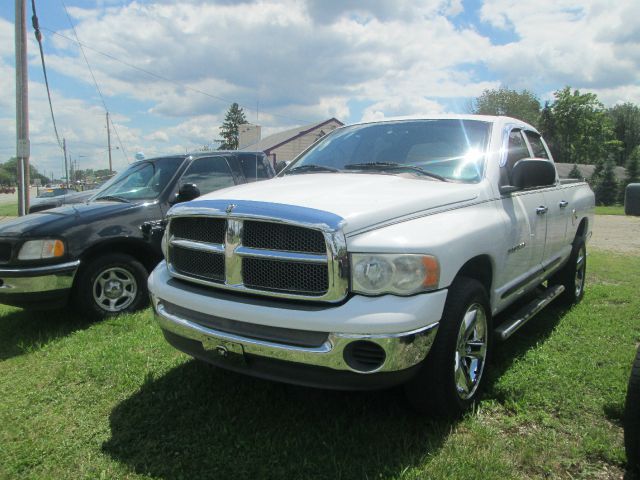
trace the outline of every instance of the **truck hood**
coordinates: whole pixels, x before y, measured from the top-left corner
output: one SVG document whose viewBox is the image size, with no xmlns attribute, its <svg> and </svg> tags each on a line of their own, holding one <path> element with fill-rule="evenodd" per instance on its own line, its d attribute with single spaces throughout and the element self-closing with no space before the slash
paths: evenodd
<svg viewBox="0 0 640 480">
<path fill-rule="evenodd" d="M 285 176 L 262 182 L 242 185 L 213 192 L 189 203 L 195 207 L 200 202 L 210 200 L 224 200 L 230 203 L 246 201 L 275 203 L 329 212 L 342 218 L 344 232 L 348 234 L 365 228 L 374 226 L 407 216 L 418 215 L 427 211 L 456 206 L 475 200 L 481 190 L 478 184 L 462 184 L 432 180 L 422 177 L 399 175 L 351 173 L 315 173 Z"/>
<path fill-rule="evenodd" d="M 88 204 L 81 204 L 65 206 L 27 215 L 8 221 L 0 222 L 0 237 L 14 236 L 33 236 L 40 237 L 49 235 L 60 237 L 70 228 L 89 223 L 94 220 L 107 218 L 120 215 L 132 209 L 140 208 L 140 204 L 101 201 Z"/>
</svg>

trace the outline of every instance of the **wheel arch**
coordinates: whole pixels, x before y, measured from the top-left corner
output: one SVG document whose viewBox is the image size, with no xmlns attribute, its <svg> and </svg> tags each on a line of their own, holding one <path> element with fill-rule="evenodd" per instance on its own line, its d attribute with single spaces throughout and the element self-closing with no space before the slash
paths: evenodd
<svg viewBox="0 0 640 480">
<path fill-rule="evenodd" d="M 140 262 L 149 273 L 161 259 L 153 250 L 148 243 L 137 239 L 125 239 L 118 239 L 106 240 L 92 246 L 83 252 L 80 257 L 81 265 L 87 264 L 92 260 L 102 254 L 111 253 L 120 253 L 130 255 Z"/>
<path fill-rule="evenodd" d="M 582 218 L 580 223 L 576 232 L 576 238 L 579 237 L 584 237 L 586 233 L 587 231 L 588 233 L 588 227 L 589 221 L 587 217 L 583 217 L 585 218 Z"/>
<path fill-rule="evenodd" d="M 474 279 L 480 282 L 486 290 L 488 296 L 491 297 L 491 293 L 494 277 L 494 264 L 491 257 L 486 254 L 481 254 L 470 259 L 459 269 L 454 278 L 454 281 L 461 276 Z"/>
</svg>

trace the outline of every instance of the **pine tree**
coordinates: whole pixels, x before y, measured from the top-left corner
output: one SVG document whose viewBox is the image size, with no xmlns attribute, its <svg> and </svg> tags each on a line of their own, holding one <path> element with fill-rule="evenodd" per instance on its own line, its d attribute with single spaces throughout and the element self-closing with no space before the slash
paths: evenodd
<svg viewBox="0 0 640 480">
<path fill-rule="evenodd" d="M 574 163 L 573 167 L 568 174 L 568 178 L 575 179 L 583 180 L 585 178 L 584 177 L 581 173 L 576 163 L 575 165 Z"/>
<path fill-rule="evenodd" d="M 597 179 L 595 190 L 596 203 L 599 205 L 612 205 L 616 203 L 618 186 L 616 180 L 614 170 L 614 163 L 610 158 L 603 164 L 602 172 Z"/>
<path fill-rule="evenodd" d="M 237 103 L 233 103 L 227 112 L 223 123 L 220 128 L 220 134 L 222 138 L 222 141 L 218 149 L 221 150 L 237 150 L 239 145 L 239 125 L 248 123 L 243 110 Z"/>
</svg>

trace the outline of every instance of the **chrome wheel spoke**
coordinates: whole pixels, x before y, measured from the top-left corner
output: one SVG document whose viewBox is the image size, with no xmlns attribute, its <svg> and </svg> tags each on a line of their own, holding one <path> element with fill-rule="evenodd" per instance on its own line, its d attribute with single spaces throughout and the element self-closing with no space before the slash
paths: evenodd
<svg viewBox="0 0 640 480">
<path fill-rule="evenodd" d="M 466 356 L 470 358 L 482 360 L 486 357 L 486 351 L 487 347 L 485 342 L 481 341 L 471 341 L 467 343 L 467 347 L 468 347 Z"/>
<path fill-rule="evenodd" d="M 456 346 L 454 369 L 454 379 L 458 394 L 464 401 L 470 398 L 475 394 L 483 372 L 487 350 L 487 318 L 483 305 L 475 303 L 469 306 L 461 321 Z"/>
</svg>

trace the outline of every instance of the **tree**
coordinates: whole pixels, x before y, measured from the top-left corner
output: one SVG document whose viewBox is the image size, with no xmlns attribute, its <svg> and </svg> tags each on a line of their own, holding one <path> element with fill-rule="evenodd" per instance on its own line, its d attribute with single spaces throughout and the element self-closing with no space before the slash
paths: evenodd
<svg viewBox="0 0 640 480">
<path fill-rule="evenodd" d="M 222 141 L 218 149 L 221 150 L 237 150 L 239 145 L 239 125 L 246 123 L 248 123 L 243 110 L 237 103 L 233 103 L 227 112 L 223 123 L 220 128 L 220 134 L 222 138 Z"/>
<path fill-rule="evenodd" d="M 624 179 L 621 183 L 620 188 L 620 203 L 624 203 L 624 199 L 626 187 L 631 183 L 640 183 L 640 146 L 637 146 L 632 152 L 627 160 L 626 167 L 626 174 Z"/>
<path fill-rule="evenodd" d="M 17 158 L 13 157 L 4 163 L 0 164 L 0 183 L 8 185 L 11 184 L 17 184 Z M 30 164 L 29 166 L 30 178 L 32 182 L 37 179 L 40 179 L 43 184 L 49 183 L 49 179 L 38 172 L 37 168 Z"/>
<path fill-rule="evenodd" d="M 555 100 L 548 110 L 542 110 L 545 116 L 543 133 L 549 137 L 554 148 L 553 153 L 556 161 L 568 163 L 587 164 L 593 164 L 608 158 L 609 154 L 616 152 L 621 143 L 614 138 L 612 120 L 595 94 L 591 93 L 581 94 L 579 90 L 571 91 L 571 87 L 566 87 L 554 93 Z"/>
<path fill-rule="evenodd" d="M 578 168 L 577 164 L 574 164 L 573 167 L 568 174 L 568 178 L 574 179 L 578 179 L 582 180 L 584 177 Z"/>
<path fill-rule="evenodd" d="M 612 120 L 614 132 L 616 139 L 621 142 L 621 148 L 617 155 L 616 162 L 619 165 L 625 165 L 634 149 L 640 144 L 640 107 L 631 103 L 625 103 L 612 107 L 608 112 Z"/>
<path fill-rule="evenodd" d="M 480 96 L 476 98 L 472 105 L 472 112 L 476 114 L 493 115 L 504 115 L 513 117 L 522 120 L 535 126 L 537 124 L 540 113 L 540 103 L 537 97 L 526 89 L 519 92 L 501 86 L 499 89 L 488 90 L 484 90 Z"/>
<path fill-rule="evenodd" d="M 615 162 L 611 159 L 604 162 L 602 172 L 599 176 L 595 178 L 595 187 L 594 191 L 597 205 L 614 205 L 618 197 L 617 196 L 618 186 L 616 180 L 614 170 Z"/>
</svg>

